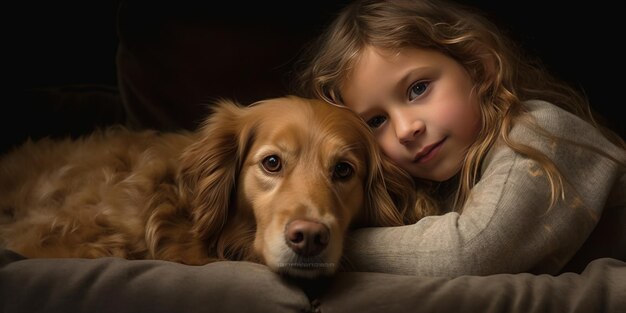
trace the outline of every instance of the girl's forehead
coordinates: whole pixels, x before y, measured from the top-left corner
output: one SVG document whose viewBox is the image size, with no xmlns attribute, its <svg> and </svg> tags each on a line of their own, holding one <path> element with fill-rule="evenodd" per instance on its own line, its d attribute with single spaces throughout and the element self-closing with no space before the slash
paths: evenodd
<svg viewBox="0 0 626 313">
<path fill-rule="evenodd" d="M 346 63 L 343 71 L 343 75 L 337 77 L 337 79 L 334 83 L 334 89 L 344 96 L 346 92 L 354 88 L 363 90 L 357 86 L 364 84 L 369 86 L 364 89 L 378 88 L 377 84 L 373 85 L 368 81 L 373 79 L 378 81 L 381 76 L 386 77 L 384 81 L 391 80 L 400 80 L 407 76 L 411 72 L 422 72 L 449 66 L 452 60 L 442 53 L 436 50 L 413 47 L 397 48 L 390 49 L 377 46 L 369 45 L 358 51 L 360 52 L 352 58 L 350 63 Z"/>
<path fill-rule="evenodd" d="M 433 50 L 410 47 L 395 49 L 388 49 L 372 46 L 368 46 L 362 50 L 358 58 L 355 59 L 350 69 L 350 74 L 353 75 L 357 72 L 365 72 L 370 68 L 377 68 L 383 70 L 396 70 L 404 68 L 408 66 L 429 66 L 435 63 L 440 63 L 445 56 L 440 52 Z"/>
</svg>

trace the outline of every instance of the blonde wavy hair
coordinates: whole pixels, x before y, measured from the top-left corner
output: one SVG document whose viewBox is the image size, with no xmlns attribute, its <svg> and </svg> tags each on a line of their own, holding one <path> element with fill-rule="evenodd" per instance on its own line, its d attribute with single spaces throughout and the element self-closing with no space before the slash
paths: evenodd
<svg viewBox="0 0 626 313">
<path fill-rule="evenodd" d="M 556 165 L 543 153 L 529 146 L 511 140 L 508 133 L 515 122 L 526 123 L 545 136 L 556 139 L 530 120 L 525 118 L 523 101 L 531 99 L 543 99 L 573 113 L 598 128 L 611 142 L 626 149 L 625 141 L 612 131 L 596 122 L 597 118 L 582 93 L 552 76 L 538 60 L 528 56 L 492 22 L 476 9 L 451 2 L 428 0 L 390 0 L 386 1 L 366 0 L 353 2 L 345 7 L 322 35 L 305 50 L 296 66 L 297 77 L 293 87 L 304 96 L 321 98 L 330 103 L 342 105 L 340 88 L 351 74 L 351 69 L 358 60 L 366 47 L 372 46 L 392 52 L 411 47 L 438 51 L 456 60 L 467 70 L 474 84 L 474 93 L 479 104 L 482 117 L 482 127 L 476 141 L 469 149 L 458 177 L 453 209 L 460 212 L 467 199 L 470 191 L 480 178 L 481 163 L 494 143 L 500 139 L 512 149 L 537 161 L 543 169 L 551 186 L 551 207 L 563 196 L 563 179 Z M 416 182 L 433 188 L 439 188 L 434 182 Z M 585 146 L 617 162 L 619 161 L 590 146 Z"/>
</svg>

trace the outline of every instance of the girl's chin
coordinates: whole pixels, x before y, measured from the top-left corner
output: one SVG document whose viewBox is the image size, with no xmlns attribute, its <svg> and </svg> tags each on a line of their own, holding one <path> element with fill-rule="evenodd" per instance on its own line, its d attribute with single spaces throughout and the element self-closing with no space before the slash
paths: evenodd
<svg viewBox="0 0 626 313">
<path fill-rule="evenodd" d="M 423 179 L 435 182 L 445 182 L 450 180 L 456 177 L 460 172 L 460 167 L 457 167 L 446 169 L 441 168 L 437 169 L 416 169 L 413 167 L 412 169 L 408 170 L 405 168 L 411 175 L 411 176 L 416 178 Z"/>
</svg>

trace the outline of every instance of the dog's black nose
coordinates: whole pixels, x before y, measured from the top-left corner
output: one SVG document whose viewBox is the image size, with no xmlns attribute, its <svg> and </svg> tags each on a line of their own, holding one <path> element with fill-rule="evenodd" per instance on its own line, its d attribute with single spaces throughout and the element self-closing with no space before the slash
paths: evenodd
<svg viewBox="0 0 626 313">
<path fill-rule="evenodd" d="M 330 237 L 330 231 L 326 226 L 321 223 L 311 221 L 298 219 L 300 220 L 293 220 L 287 225 L 285 235 L 288 246 L 296 253 L 304 257 L 309 257 L 318 255 L 325 249 L 328 244 Z"/>
</svg>

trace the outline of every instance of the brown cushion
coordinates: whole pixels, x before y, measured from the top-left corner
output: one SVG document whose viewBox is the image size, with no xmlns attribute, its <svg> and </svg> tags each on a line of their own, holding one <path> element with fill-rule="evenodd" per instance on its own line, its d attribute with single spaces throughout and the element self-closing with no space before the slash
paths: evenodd
<svg viewBox="0 0 626 313">
<path fill-rule="evenodd" d="M 590 263 L 582 274 L 566 273 L 560 275 L 504 274 L 485 276 L 464 276 L 453 278 L 422 277 L 378 273 L 342 272 L 331 278 L 314 281 L 284 279 L 261 265 L 245 262 L 219 262 L 201 266 L 191 266 L 161 261 L 127 260 L 116 258 L 88 259 L 26 259 L 10 251 L 0 249 L 0 312 L 156 312 L 342 312 L 601 312 L 617 312 L 626 305 L 623 293 L 626 288 L 626 262 L 608 258 L 598 259 Z"/>
<path fill-rule="evenodd" d="M 219 262 L 201 266 L 191 266 L 168 262 L 151 260 L 131 261 L 117 258 L 85 259 L 24 259 L 8 250 L 0 250 L 0 312 L 116 312 L 168 312 L 301 312 L 309 308 L 309 301 L 301 289 L 287 282 L 264 266 L 246 262 Z"/>
</svg>

